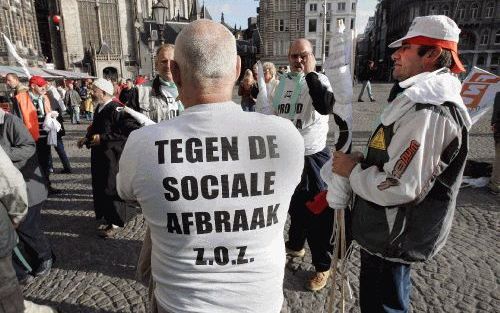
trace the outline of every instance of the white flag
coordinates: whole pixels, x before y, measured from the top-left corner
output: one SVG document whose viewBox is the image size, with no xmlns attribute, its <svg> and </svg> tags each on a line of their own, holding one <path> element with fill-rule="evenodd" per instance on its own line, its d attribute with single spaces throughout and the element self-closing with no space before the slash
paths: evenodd
<svg viewBox="0 0 500 313">
<path fill-rule="evenodd" d="M 497 92 L 500 92 L 500 77 L 474 66 L 473 68 L 462 84 L 461 96 L 467 108 L 473 125 L 493 106 L 494 99 Z"/>
<path fill-rule="evenodd" d="M 30 79 L 31 75 L 28 70 L 26 61 L 18 55 L 18 54 L 14 46 L 7 36 L 3 33 L 1 33 L 6 43 L 7 48 L 10 55 L 20 64 L 28 79 Z"/>
</svg>

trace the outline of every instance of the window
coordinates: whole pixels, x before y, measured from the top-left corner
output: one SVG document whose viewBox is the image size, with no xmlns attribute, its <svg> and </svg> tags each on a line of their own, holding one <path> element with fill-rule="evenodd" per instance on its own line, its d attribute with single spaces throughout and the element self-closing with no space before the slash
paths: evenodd
<svg viewBox="0 0 500 313">
<path fill-rule="evenodd" d="M 335 21 L 337 21 L 336 25 L 339 25 L 339 22 L 342 21 L 342 24 L 346 25 L 345 24 L 345 18 L 337 18 L 337 20 Z"/>
<path fill-rule="evenodd" d="M 487 18 L 489 18 L 493 17 L 494 11 L 494 3 L 491 2 L 487 4 L 486 9 L 486 14 L 485 14 Z"/>
<path fill-rule="evenodd" d="M 500 53 L 493 53 L 492 56 L 490 65 L 500 65 Z"/>
<path fill-rule="evenodd" d="M 430 9 L 429 15 L 436 15 L 438 14 L 438 10 L 437 6 L 432 6 Z"/>
<path fill-rule="evenodd" d="M 355 19 L 353 19 L 355 18 L 351 19 L 351 24 L 350 27 L 351 25 L 350 29 L 354 29 L 355 23 Z"/>
<path fill-rule="evenodd" d="M 444 5 L 442 8 L 442 13 L 443 15 L 447 15 L 448 16 L 450 11 L 448 5 Z"/>
<path fill-rule="evenodd" d="M 471 16 L 473 19 L 478 17 L 479 8 L 478 4 L 475 3 L 471 5 Z"/>
<path fill-rule="evenodd" d="M 332 9 L 332 3 L 327 3 L 327 11 L 331 11 Z"/>
<path fill-rule="evenodd" d="M 278 11 L 285 11 L 289 10 L 289 3 L 288 5 L 289 0 L 277 0 L 277 7 Z"/>
<path fill-rule="evenodd" d="M 317 10 L 317 5 L 316 3 L 312 3 L 311 5 L 310 3 L 310 11 L 312 12 L 316 12 Z"/>
<path fill-rule="evenodd" d="M 317 40 L 313 39 L 308 41 L 312 42 L 311 43 L 313 54 L 314 55 L 316 55 L 316 41 Z"/>
<path fill-rule="evenodd" d="M 464 6 L 461 6 L 458 10 L 458 19 L 464 19 L 465 17 L 465 11 L 466 11 Z"/>
<path fill-rule="evenodd" d="M 329 32 L 331 31 L 331 19 L 329 18 L 327 19 L 326 20 L 326 31 Z"/>
<path fill-rule="evenodd" d="M 329 56 L 329 52 L 330 42 L 329 40 L 325 42 L 325 57 L 328 57 Z"/>
<path fill-rule="evenodd" d="M 480 44 L 483 45 L 487 45 L 489 41 L 489 33 L 486 29 L 481 35 Z"/>
<path fill-rule="evenodd" d="M 352 11 L 355 11 L 356 7 L 356 3 L 354 1 L 352 4 Z"/>
<path fill-rule="evenodd" d="M 500 44 L 500 30 L 496 32 L 495 39 L 495 44 Z"/>
<path fill-rule="evenodd" d="M 477 60 L 477 63 L 475 64 L 480 65 L 485 65 L 486 61 L 485 63 L 486 58 L 482 55 L 480 55 Z"/>
<path fill-rule="evenodd" d="M 339 2 L 338 5 L 338 11 L 345 11 L 346 9 L 346 3 L 344 2 Z"/>
<path fill-rule="evenodd" d="M 308 31 L 311 32 L 316 32 L 317 26 L 317 20 L 315 19 L 309 19 L 309 26 Z"/>
<path fill-rule="evenodd" d="M 274 30 L 277 32 L 281 32 L 288 31 L 288 21 L 283 19 L 275 19 Z"/>
</svg>

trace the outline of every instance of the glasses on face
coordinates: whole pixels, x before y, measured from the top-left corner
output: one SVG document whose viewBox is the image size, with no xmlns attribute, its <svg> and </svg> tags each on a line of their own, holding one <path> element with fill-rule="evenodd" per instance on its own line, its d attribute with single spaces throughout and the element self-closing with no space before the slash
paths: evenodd
<svg viewBox="0 0 500 313">
<path fill-rule="evenodd" d="M 298 53 L 290 54 L 290 56 L 292 59 L 296 59 L 300 57 L 301 59 L 305 59 L 313 53 L 309 52 L 301 52 L 303 53 Z"/>
</svg>

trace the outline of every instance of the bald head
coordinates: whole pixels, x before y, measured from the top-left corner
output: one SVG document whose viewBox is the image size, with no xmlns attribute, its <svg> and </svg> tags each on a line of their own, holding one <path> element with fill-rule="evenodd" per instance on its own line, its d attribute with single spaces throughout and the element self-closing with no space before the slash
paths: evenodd
<svg viewBox="0 0 500 313">
<path fill-rule="evenodd" d="M 314 59 L 313 50 L 311 43 L 307 39 L 303 38 L 300 38 L 293 41 L 290 46 L 288 56 L 290 66 L 292 72 L 304 72 L 305 66 L 309 58 L 310 59 Z"/>
<path fill-rule="evenodd" d="M 230 33 L 228 29 L 221 24 L 206 20 L 200 20 L 191 23 L 182 30 L 176 40 L 174 58 L 180 69 L 182 77 L 188 79 L 191 83 L 198 84 L 202 86 L 217 84 L 221 81 L 230 80 L 232 84 L 236 79 L 236 69 L 237 61 L 236 42 L 234 36 Z"/>
</svg>

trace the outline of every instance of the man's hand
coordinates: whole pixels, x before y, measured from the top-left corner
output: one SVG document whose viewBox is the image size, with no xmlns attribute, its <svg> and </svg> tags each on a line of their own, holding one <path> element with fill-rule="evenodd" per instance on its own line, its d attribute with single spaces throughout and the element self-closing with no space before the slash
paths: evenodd
<svg viewBox="0 0 500 313">
<path fill-rule="evenodd" d="M 348 155 L 340 151 L 336 151 L 333 156 L 332 169 L 333 173 L 335 173 L 343 177 L 349 177 L 353 169 L 359 161 L 358 160 L 362 160 L 362 155 L 360 159 L 359 154 Z"/>
<path fill-rule="evenodd" d="M 309 53 L 309 54 L 305 59 L 303 65 L 304 63 L 304 74 L 306 75 L 311 72 L 314 72 L 316 69 L 316 61 L 315 57 L 313 53 Z"/>
<path fill-rule="evenodd" d="M 77 142 L 77 147 L 81 149 L 85 143 L 87 139 L 88 138 L 82 137 L 84 138 L 80 138 Z"/>
<path fill-rule="evenodd" d="M 92 141 L 90 143 L 91 146 L 96 146 L 100 144 L 100 136 L 99 134 L 95 134 L 94 136 L 93 134 Z"/>
</svg>

